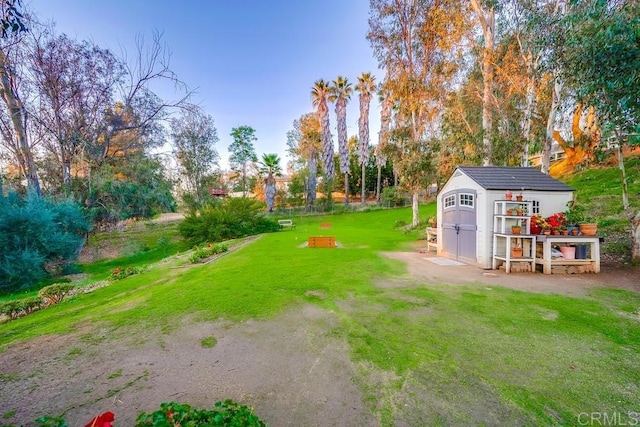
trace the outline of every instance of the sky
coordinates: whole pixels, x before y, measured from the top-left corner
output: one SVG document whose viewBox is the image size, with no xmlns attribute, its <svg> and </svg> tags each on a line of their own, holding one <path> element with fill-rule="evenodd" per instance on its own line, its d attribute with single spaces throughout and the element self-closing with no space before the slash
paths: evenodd
<svg viewBox="0 0 640 427">
<path fill-rule="evenodd" d="M 42 21 L 55 21 L 57 31 L 78 39 L 90 40 L 119 54 L 125 49 L 129 55 L 135 53 L 135 38 L 141 35 L 150 40 L 154 31 L 159 31 L 172 54 L 170 67 L 180 79 L 197 92 L 192 99 L 213 117 L 220 141 L 215 145 L 221 157 L 220 167 L 228 168 L 228 147 L 232 141 L 230 134 L 232 128 L 245 125 L 256 129 L 255 149 L 259 157 L 264 153 L 278 153 L 284 170 L 288 159 L 286 152 L 286 134 L 301 115 L 313 111 L 310 94 L 314 82 L 319 79 L 334 80 L 340 75 L 345 76 L 354 86 L 361 72 L 371 72 L 379 81 L 382 76 L 366 36 L 368 28 L 369 0 L 193 0 L 186 2 L 162 0 L 122 0 L 100 1 L 76 0 L 27 0 L 22 3 Z M 348 135 L 358 135 L 358 93 L 354 91 L 347 109 Z M 375 95 L 371 102 L 370 123 L 371 144 L 377 144 L 380 109 Z M 156 93 L 168 101 L 179 96 L 166 88 L 157 88 Z M 333 106 L 329 106 L 334 145 L 337 145 L 336 121 Z"/>
</svg>

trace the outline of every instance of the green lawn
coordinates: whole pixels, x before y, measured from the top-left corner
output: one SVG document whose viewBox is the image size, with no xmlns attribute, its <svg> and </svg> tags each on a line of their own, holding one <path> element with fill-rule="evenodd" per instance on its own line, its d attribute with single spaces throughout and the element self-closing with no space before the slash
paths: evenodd
<svg viewBox="0 0 640 427">
<path fill-rule="evenodd" d="M 342 326 L 331 333 L 347 341 L 359 370 L 357 381 L 369 405 L 386 426 L 402 421 L 410 425 L 578 425 L 579 413 L 620 413 L 629 422 L 628 411 L 640 412 L 640 295 L 627 292 L 599 289 L 586 298 L 536 294 L 483 286 L 456 286 L 408 281 L 399 287 L 384 289 L 374 286 L 374 280 L 397 277 L 405 271 L 403 264 L 383 258 L 378 252 L 410 248 L 417 236 L 394 227 L 397 221 L 410 221 L 410 209 L 400 209 L 295 219 L 297 229 L 264 235 L 258 240 L 209 264 L 184 269 L 185 257 L 155 264 L 146 272 L 24 318 L 0 326 L 0 347 L 47 333 L 65 334 L 91 322 L 109 330 L 112 337 L 127 334 L 129 328 L 160 327 L 168 333 L 186 317 L 197 320 L 269 318 L 296 304 L 311 303 L 335 311 Z M 333 235 L 342 247 L 335 249 L 311 249 L 301 247 L 310 235 Z M 435 208 L 434 204 L 421 208 L 422 218 L 433 215 Z M 331 229 L 319 229 L 322 222 L 331 222 Z M 96 268 L 98 277 L 105 272 Z"/>
</svg>

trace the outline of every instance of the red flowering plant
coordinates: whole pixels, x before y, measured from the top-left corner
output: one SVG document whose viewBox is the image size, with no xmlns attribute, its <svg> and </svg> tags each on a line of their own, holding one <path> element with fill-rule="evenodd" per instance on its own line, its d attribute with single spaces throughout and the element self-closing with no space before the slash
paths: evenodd
<svg viewBox="0 0 640 427">
<path fill-rule="evenodd" d="M 545 218 L 542 217 L 537 215 L 532 215 L 531 217 L 531 221 L 530 230 L 532 234 L 540 234 L 544 229 L 548 229 L 550 227 L 549 226 Z"/>
<path fill-rule="evenodd" d="M 546 220 L 552 230 L 557 230 L 566 229 L 567 224 L 567 220 L 563 212 L 558 212 L 546 218 Z"/>
</svg>

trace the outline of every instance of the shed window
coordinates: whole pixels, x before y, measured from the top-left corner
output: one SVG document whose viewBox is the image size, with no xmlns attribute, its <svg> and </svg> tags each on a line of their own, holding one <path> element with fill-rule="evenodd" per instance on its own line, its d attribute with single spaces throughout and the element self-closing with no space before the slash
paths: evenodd
<svg viewBox="0 0 640 427">
<path fill-rule="evenodd" d="M 451 195 L 444 198 L 444 208 L 448 208 L 453 207 L 456 205 L 456 199 L 455 195 Z"/>
<path fill-rule="evenodd" d="M 536 200 L 532 200 L 532 215 L 539 215 L 540 213 L 540 201 Z"/>
<path fill-rule="evenodd" d="M 460 195 L 460 206 L 473 207 L 474 207 L 474 194 L 463 193 L 461 194 Z"/>
</svg>

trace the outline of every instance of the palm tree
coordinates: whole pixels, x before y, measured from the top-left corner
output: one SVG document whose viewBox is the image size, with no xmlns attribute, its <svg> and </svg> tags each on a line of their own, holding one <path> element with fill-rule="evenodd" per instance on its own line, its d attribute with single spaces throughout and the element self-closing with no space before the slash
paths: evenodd
<svg viewBox="0 0 640 427">
<path fill-rule="evenodd" d="M 327 101 L 330 95 L 330 88 L 328 83 L 322 79 L 318 79 L 314 84 L 311 91 L 311 97 L 313 106 L 317 108 L 317 114 L 321 124 L 321 136 L 323 147 L 323 153 L 322 157 L 324 170 L 326 175 L 329 180 L 333 179 L 334 172 L 333 155 L 334 157 L 333 144 L 330 128 L 329 115 Z"/>
<path fill-rule="evenodd" d="M 391 114 L 393 105 L 393 101 L 385 89 L 383 84 L 381 84 L 378 93 L 381 106 L 381 128 L 379 133 L 378 144 L 375 150 L 376 162 L 378 170 L 376 194 L 377 203 L 380 203 L 381 199 L 381 173 L 382 167 L 387 163 L 386 149 L 389 139 L 389 133 Z"/>
<path fill-rule="evenodd" d="M 376 90 L 375 77 L 368 72 L 364 72 L 358 78 L 358 82 L 354 88 L 360 93 L 359 99 L 360 115 L 358 123 L 359 133 L 359 161 L 362 169 L 361 190 L 361 203 L 365 203 L 366 199 L 365 192 L 365 180 L 366 166 L 369 160 L 369 107 L 372 96 L 372 92 Z"/>
<path fill-rule="evenodd" d="M 340 171 L 345 177 L 345 205 L 349 205 L 348 182 L 348 176 L 350 171 L 349 150 L 347 143 L 346 108 L 347 103 L 350 98 L 353 89 L 347 79 L 339 75 L 338 78 L 332 82 L 331 91 L 329 100 L 335 103 L 335 110 L 337 118 L 337 126 L 340 164 Z"/>
<path fill-rule="evenodd" d="M 265 197 L 268 209 L 269 212 L 273 212 L 275 202 L 276 188 L 276 181 L 275 176 L 281 176 L 281 172 L 280 159 L 278 155 L 274 153 L 269 154 L 263 153 L 262 160 L 260 163 L 260 168 L 259 172 L 263 176 L 267 175 L 264 179 L 265 189 Z"/>
</svg>

